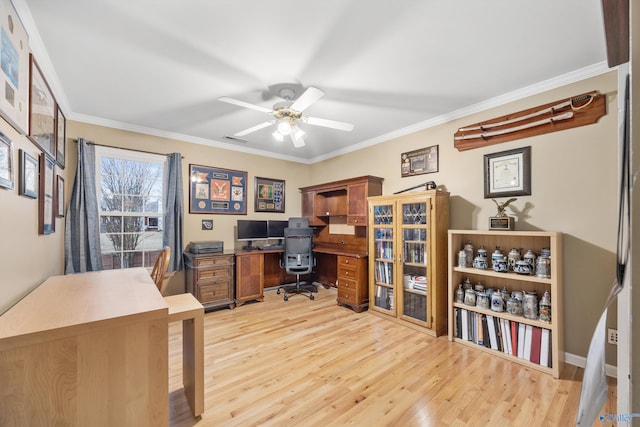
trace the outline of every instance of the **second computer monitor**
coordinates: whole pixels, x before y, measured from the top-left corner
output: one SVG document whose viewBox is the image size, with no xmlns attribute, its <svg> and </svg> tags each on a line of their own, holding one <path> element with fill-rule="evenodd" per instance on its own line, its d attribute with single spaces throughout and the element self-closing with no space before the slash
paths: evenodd
<svg viewBox="0 0 640 427">
<path fill-rule="evenodd" d="M 268 220 L 268 238 L 280 239 L 284 238 L 284 229 L 288 227 L 288 221 L 284 220 Z"/>
</svg>

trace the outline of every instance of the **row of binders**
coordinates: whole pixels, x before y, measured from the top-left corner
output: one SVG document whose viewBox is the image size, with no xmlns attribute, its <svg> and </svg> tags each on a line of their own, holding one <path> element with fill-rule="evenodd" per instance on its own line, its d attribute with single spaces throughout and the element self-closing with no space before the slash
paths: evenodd
<svg viewBox="0 0 640 427">
<path fill-rule="evenodd" d="M 460 308 L 455 308 L 455 321 L 454 336 L 459 339 L 471 341 L 479 345 L 517 357 L 545 367 L 552 367 L 552 361 L 551 330 L 510 320 L 499 317 Z"/>
</svg>

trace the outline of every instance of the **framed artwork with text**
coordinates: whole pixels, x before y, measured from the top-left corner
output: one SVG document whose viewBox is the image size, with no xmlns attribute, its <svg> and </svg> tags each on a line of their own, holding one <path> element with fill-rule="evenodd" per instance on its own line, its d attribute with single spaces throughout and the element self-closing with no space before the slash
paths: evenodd
<svg viewBox="0 0 640 427">
<path fill-rule="evenodd" d="M 234 214 L 247 215 L 247 172 L 200 165 L 190 164 L 189 213 L 216 214 Z"/>
</svg>

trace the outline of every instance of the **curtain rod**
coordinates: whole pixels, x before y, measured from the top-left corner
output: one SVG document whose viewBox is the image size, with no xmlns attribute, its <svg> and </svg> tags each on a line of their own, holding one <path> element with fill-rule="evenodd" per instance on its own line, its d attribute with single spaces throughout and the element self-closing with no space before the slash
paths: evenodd
<svg viewBox="0 0 640 427">
<path fill-rule="evenodd" d="M 119 149 L 131 151 L 142 152 L 142 153 L 158 155 L 169 156 L 170 154 L 154 152 L 150 151 L 136 149 L 121 147 L 114 146 L 112 145 L 100 144 L 93 142 L 87 142 L 87 144 L 92 145 Z M 73 141 L 77 143 L 78 139 L 73 139 Z M 184 156 L 181 156 L 182 159 L 184 159 Z"/>
</svg>

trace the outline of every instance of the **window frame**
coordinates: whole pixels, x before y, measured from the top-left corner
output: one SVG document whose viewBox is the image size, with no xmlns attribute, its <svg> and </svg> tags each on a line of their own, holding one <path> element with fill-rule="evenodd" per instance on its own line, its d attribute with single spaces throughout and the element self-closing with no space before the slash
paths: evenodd
<svg viewBox="0 0 640 427">
<path fill-rule="evenodd" d="M 149 218 L 158 218 L 158 224 L 164 224 L 164 202 L 166 198 L 166 179 L 168 167 L 167 156 L 126 149 L 96 145 L 95 150 L 96 183 L 96 194 L 99 223 L 99 239 L 105 268 L 119 269 L 123 268 L 138 267 L 152 268 L 156 258 L 163 246 L 162 240 L 159 248 L 145 246 L 146 238 L 145 233 L 159 233 L 162 239 L 163 226 L 148 227 Z M 161 172 L 158 178 L 161 186 L 161 193 L 157 212 L 120 210 L 114 211 L 104 211 L 102 203 L 103 198 L 102 183 L 102 158 L 114 158 L 120 160 L 155 164 L 161 166 Z M 112 242 L 112 249 L 105 251 L 103 245 L 103 239 L 109 239 L 108 234 L 119 234 L 123 236 L 140 232 L 143 238 L 139 245 L 132 249 L 117 248 Z M 108 216 L 121 217 L 119 233 L 108 233 L 102 231 L 102 218 Z M 136 231 L 126 231 L 126 218 L 137 218 L 142 218 L 142 230 Z M 124 259 L 125 253 L 141 254 L 141 260 L 139 264 L 129 265 L 129 261 Z M 115 256 L 110 264 L 106 261 L 110 256 Z M 140 195 L 145 198 L 149 195 Z M 145 202 L 142 209 L 146 208 Z M 133 196 L 141 196 L 134 193 Z"/>
</svg>

